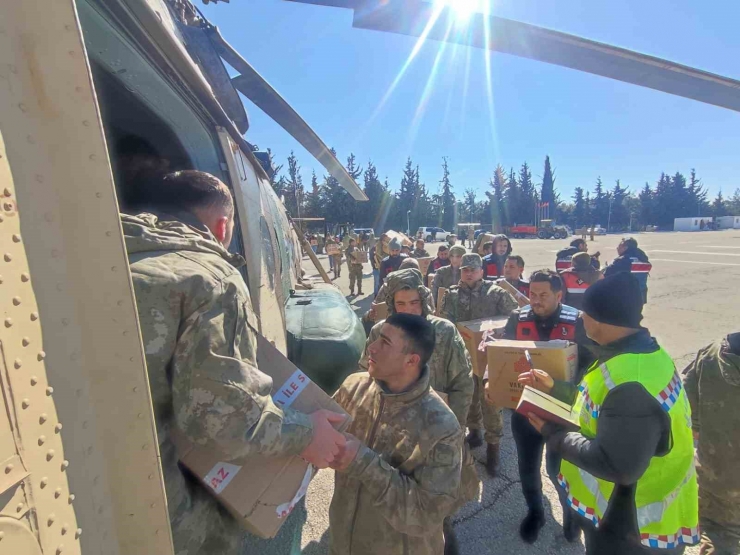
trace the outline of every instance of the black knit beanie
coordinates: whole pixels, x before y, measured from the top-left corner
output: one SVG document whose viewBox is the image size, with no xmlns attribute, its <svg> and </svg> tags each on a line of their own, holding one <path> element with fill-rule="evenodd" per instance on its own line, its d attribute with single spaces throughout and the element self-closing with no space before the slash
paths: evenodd
<svg viewBox="0 0 740 555">
<path fill-rule="evenodd" d="M 629 328 L 638 328 L 642 319 L 643 296 L 638 281 L 628 272 L 622 272 L 598 281 L 591 285 L 586 291 L 583 302 L 583 311 L 595 320 L 602 323 Z"/>
</svg>

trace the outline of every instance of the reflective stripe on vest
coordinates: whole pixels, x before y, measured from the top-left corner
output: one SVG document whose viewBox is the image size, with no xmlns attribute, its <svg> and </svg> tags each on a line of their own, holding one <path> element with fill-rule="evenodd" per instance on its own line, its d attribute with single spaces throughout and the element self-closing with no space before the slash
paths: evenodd
<svg viewBox="0 0 740 555">
<path fill-rule="evenodd" d="M 698 489 L 692 447 L 690 413 L 686 396 L 682 394 L 682 383 L 669 356 L 663 350 L 647 354 L 627 354 L 613 358 L 614 377 L 607 362 L 591 368 L 578 387 L 579 394 L 573 410 L 579 414 L 582 433 L 587 437 L 595 437 L 602 403 L 610 391 L 620 384 L 632 382 L 633 371 L 648 367 L 655 370 L 639 381 L 656 399 L 664 411 L 670 415 L 673 447 L 666 455 L 653 458 L 648 468 L 638 481 L 635 503 L 644 503 L 635 509 L 642 545 L 653 548 L 673 548 L 681 545 L 699 543 L 698 516 Z M 608 507 L 608 499 L 613 491 L 614 484 L 597 478 L 563 459 L 558 482 L 567 495 L 567 503 L 571 508 L 598 527 Z M 665 492 L 664 486 L 676 479 L 677 472 L 685 472 L 679 481 L 673 482 L 672 490 Z M 660 390 L 660 380 L 667 377 L 669 369 L 673 371 L 667 385 Z"/>
<path fill-rule="evenodd" d="M 640 261 L 636 258 L 631 258 L 631 273 L 649 273 L 652 268 L 652 264 L 648 262 L 644 262 Z"/>
<path fill-rule="evenodd" d="M 561 309 L 558 322 L 551 331 L 548 340 L 564 340 L 575 341 L 575 322 L 579 313 L 570 307 L 563 305 Z M 516 330 L 516 340 L 523 340 L 540 341 L 539 332 L 536 325 L 531 307 L 527 306 L 522 308 Z"/>
<path fill-rule="evenodd" d="M 503 276 L 503 273 L 499 269 L 498 265 L 494 262 L 488 262 L 485 266 L 485 278 L 498 278 Z"/>
<path fill-rule="evenodd" d="M 567 256 L 556 259 L 556 272 L 563 272 L 571 267 L 571 262 L 572 256 Z"/>
<path fill-rule="evenodd" d="M 580 279 L 576 273 L 572 272 L 564 271 L 561 276 L 568 293 L 573 294 L 584 294 L 590 285 L 590 284 Z"/>
</svg>

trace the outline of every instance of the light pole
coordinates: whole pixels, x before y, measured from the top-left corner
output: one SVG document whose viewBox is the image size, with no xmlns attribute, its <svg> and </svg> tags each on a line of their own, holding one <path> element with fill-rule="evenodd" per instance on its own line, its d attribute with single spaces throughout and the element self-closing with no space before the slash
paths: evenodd
<svg viewBox="0 0 740 555">
<path fill-rule="evenodd" d="M 410 227 L 409 218 L 411 210 L 407 210 L 407 236 L 411 237 L 410 236 Z"/>
<path fill-rule="evenodd" d="M 607 228 L 607 232 L 608 234 L 610 229 L 610 225 L 611 211 L 613 198 L 611 196 L 609 199 L 609 206 L 608 219 Z"/>
</svg>

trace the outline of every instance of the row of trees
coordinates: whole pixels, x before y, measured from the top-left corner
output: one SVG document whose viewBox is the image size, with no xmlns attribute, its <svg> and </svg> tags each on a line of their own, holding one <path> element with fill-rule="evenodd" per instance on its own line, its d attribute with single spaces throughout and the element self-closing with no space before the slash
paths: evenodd
<svg viewBox="0 0 740 555">
<path fill-rule="evenodd" d="M 287 160 L 287 166 L 277 165 L 270 155 L 275 171 L 272 181 L 275 191 L 282 197 L 288 211 L 293 217 L 324 217 L 328 223 L 352 222 L 358 227 L 372 227 L 378 233 L 388 229 L 413 230 L 423 226 L 437 226 L 452 231 L 458 222 L 479 222 L 499 232 L 510 225 L 532 223 L 544 214 L 575 229 L 584 225 L 599 224 L 614 231 L 639 229 L 650 224 L 672 229 L 674 217 L 740 215 L 740 189 L 736 190 L 731 198 L 725 200 L 721 191 L 711 203 L 705 188 L 692 168 L 688 178 L 678 171 L 673 176 L 663 172 L 653 187 L 648 182 L 638 191 L 634 191 L 617 180 L 612 187 L 605 185 L 599 176 L 590 191 L 576 186 L 571 202 L 562 201 L 555 187 L 556 178 L 548 155 L 545 159 L 541 182 L 535 182 L 529 165 L 525 161 L 518 171 L 497 165 L 481 199 L 475 189 L 467 188 L 461 198 L 456 197 L 450 177 L 449 159 L 443 158 L 441 164 L 441 179 L 431 187 L 420 179 L 419 166 L 408 158 L 398 187 L 392 187 L 386 176 L 383 180 L 371 160 L 362 168 L 353 153 L 349 155 L 345 168 L 369 197 L 369 202 L 357 202 L 328 174 L 319 179 L 313 172 L 308 187 L 304 186 L 300 165 L 293 151 Z"/>
</svg>

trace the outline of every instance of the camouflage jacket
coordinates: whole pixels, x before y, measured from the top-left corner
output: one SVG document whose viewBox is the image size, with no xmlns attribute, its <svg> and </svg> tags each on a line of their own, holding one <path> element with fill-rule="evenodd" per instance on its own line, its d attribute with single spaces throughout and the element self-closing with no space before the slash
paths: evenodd
<svg viewBox="0 0 740 555">
<path fill-rule="evenodd" d="M 404 287 L 414 287 L 419 289 L 422 302 L 422 314 L 435 326 L 435 348 L 428 363 L 430 386 L 437 391 L 445 393 L 448 397 L 448 404 L 459 420 L 461 427 L 465 426 L 474 388 L 472 373 L 472 364 L 466 347 L 455 325 L 446 320 L 431 315 L 428 303 L 429 290 L 421 284 L 421 273 L 415 269 L 406 269 L 389 274 L 387 299 L 392 301 L 388 304 L 389 315 L 396 312 L 392 302 L 394 293 Z M 368 348 L 379 336 L 384 321 L 379 321 L 372 329 L 367 340 L 359 365 L 361 371 L 368 371 Z"/>
<path fill-rule="evenodd" d="M 356 247 L 349 246 L 346 251 L 346 255 L 348 260 L 351 265 L 357 265 L 362 266 L 363 264 L 362 262 L 357 260 L 357 253 L 365 249 L 360 249 Z"/>
<path fill-rule="evenodd" d="M 740 532 L 740 475 L 737 470 L 737 462 L 740 457 L 740 407 L 737 401 L 740 390 L 740 355 L 731 353 L 726 340 L 716 342 L 699 351 L 695 359 L 684 371 L 684 384 L 692 411 L 692 421 L 694 432 L 698 434 L 698 460 L 697 471 L 700 490 L 700 515 L 720 525 L 731 526 Z"/>
<path fill-rule="evenodd" d="M 411 257 L 416 258 L 424 258 L 432 256 L 424 249 L 421 249 L 415 248 L 410 254 Z"/>
<path fill-rule="evenodd" d="M 518 304 L 512 295 L 498 286 L 493 281 L 481 280 L 472 289 L 463 283 L 454 286 L 447 291 L 440 304 L 439 311 L 440 315 L 454 323 L 502 315 L 508 315 L 517 308 Z"/>
<path fill-rule="evenodd" d="M 169 431 L 177 427 L 195 444 L 206 447 L 213 446 L 236 458 L 255 453 L 271 456 L 300 454 L 312 439 L 312 427 L 308 416 L 289 409 L 283 411 L 273 403 L 271 396 L 272 380 L 256 368 L 256 322 L 247 288 L 237 268 L 244 263 L 242 257 L 230 253 L 192 216 L 184 215 L 162 219 L 149 213 L 136 216 L 121 215 L 137 303 L 150 384 L 175 549 L 178 555 L 202 553 L 236 554 L 241 552 L 245 532 L 202 486 L 181 472 Z"/>
<path fill-rule="evenodd" d="M 330 555 L 442 555 L 444 548 L 442 529 L 443 519 L 455 510 L 461 480 L 463 435 L 455 416 L 440 398 L 430 389 L 428 369 L 425 368 L 416 384 L 406 392 L 393 395 L 365 372 L 349 376 L 333 398 L 354 418 L 347 431 L 363 443 L 355 459 L 345 471 L 336 473 L 334 493 L 330 508 Z"/>
<path fill-rule="evenodd" d="M 460 268 L 454 268 L 451 264 L 442 267 L 437 270 L 432 286 L 432 293 L 436 303 L 438 299 L 438 291 L 440 287 L 448 289 L 459 283 L 461 275 Z"/>
</svg>

